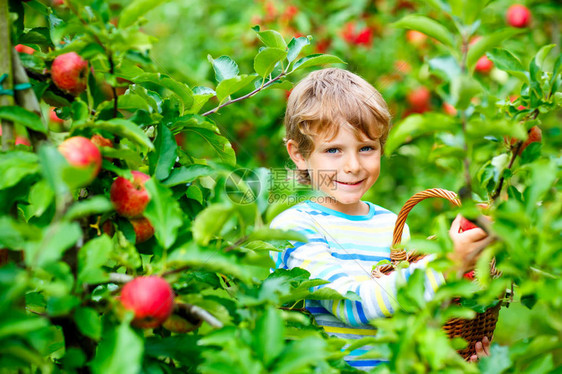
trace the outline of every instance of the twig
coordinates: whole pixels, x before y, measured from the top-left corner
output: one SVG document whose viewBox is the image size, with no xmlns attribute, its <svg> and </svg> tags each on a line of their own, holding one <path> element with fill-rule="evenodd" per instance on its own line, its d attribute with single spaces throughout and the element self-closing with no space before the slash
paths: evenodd
<svg viewBox="0 0 562 374">
<path fill-rule="evenodd" d="M 269 81 L 265 84 L 257 88 L 251 92 L 235 99 L 230 100 L 220 105 L 209 111 L 202 114 L 202 116 L 207 116 L 211 114 L 215 113 L 220 109 L 226 106 L 253 96 L 259 92 L 260 91 L 266 88 L 286 75 L 286 74 L 287 73 L 283 72 L 281 74 Z"/>
<path fill-rule="evenodd" d="M 512 156 L 510 161 L 507 167 L 507 171 L 511 169 L 516 159 L 520 152 L 521 148 L 523 144 L 523 141 L 518 141 L 515 146 L 511 148 L 512 152 Z M 491 197 L 492 201 L 496 200 L 500 196 L 501 192 L 505 178 L 502 172 L 502 177 L 501 177 L 497 187 Z M 529 119 L 533 120 L 537 118 L 539 113 L 538 109 L 535 109 L 525 120 Z"/>
<path fill-rule="evenodd" d="M 28 88 L 21 90 L 16 90 L 15 93 L 16 102 L 23 108 L 36 114 L 41 118 L 44 128 L 47 128 L 47 124 L 42 114 L 39 102 L 32 88 Z M 14 84 L 24 84 L 29 83 L 29 79 L 19 57 L 18 53 L 12 50 L 12 68 L 14 80 Z M 38 142 L 48 139 L 43 133 L 28 129 L 32 144 L 34 149 L 37 150 Z"/>
<path fill-rule="evenodd" d="M 221 322 L 212 315 L 209 312 L 198 306 L 184 303 L 176 303 L 177 308 L 191 316 L 193 316 L 200 320 L 207 322 L 211 326 L 215 328 L 219 329 L 223 327 L 223 323 Z"/>
</svg>

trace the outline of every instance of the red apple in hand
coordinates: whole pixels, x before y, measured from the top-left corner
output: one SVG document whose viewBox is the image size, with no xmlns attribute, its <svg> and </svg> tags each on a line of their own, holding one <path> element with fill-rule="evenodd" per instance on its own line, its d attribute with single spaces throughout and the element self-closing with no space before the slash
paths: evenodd
<svg viewBox="0 0 562 374">
<path fill-rule="evenodd" d="M 74 52 L 70 52 L 57 56 L 53 62 L 51 69 L 51 76 L 54 83 L 61 90 L 76 96 L 83 92 L 87 88 L 88 65 L 87 61 Z"/>
<path fill-rule="evenodd" d="M 478 228 L 479 227 L 467 219 L 463 217 L 462 218 L 460 224 L 460 228 L 459 232 L 462 232 L 470 230 L 476 228 Z"/>
<path fill-rule="evenodd" d="M 121 303 L 125 308 L 134 312 L 135 316 L 132 324 L 137 327 L 144 328 L 154 328 L 160 325 L 171 315 L 174 305 L 174 293 L 170 286 L 163 278 L 156 276 L 145 276 L 136 278 L 125 285 L 122 290 L 120 298 Z"/>
<path fill-rule="evenodd" d="M 136 235 L 136 244 L 144 242 L 150 239 L 154 234 L 154 228 L 148 219 L 144 217 L 136 218 L 129 220 L 132 225 Z"/>
<path fill-rule="evenodd" d="M 90 179 L 90 181 L 96 177 L 101 167 L 102 161 L 101 154 L 97 146 L 92 143 L 89 139 L 81 136 L 76 136 L 67 139 L 60 144 L 58 148 L 61 153 L 71 166 L 82 169 L 92 168 L 92 173 Z"/>
<path fill-rule="evenodd" d="M 519 28 L 523 28 L 527 27 L 530 23 L 531 19 L 531 14 L 528 8 L 520 4 L 516 4 L 509 7 L 506 13 L 506 17 L 507 21 L 510 26 Z"/>
<path fill-rule="evenodd" d="M 144 186 L 144 184 L 150 177 L 142 172 L 136 171 L 132 171 L 133 181 L 127 179 L 119 176 L 113 183 L 110 190 L 110 198 L 117 213 L 124 217 L 133 218 L 140 216 L 143 212 L 150 199 L 149 195 Z"/>
</svg>

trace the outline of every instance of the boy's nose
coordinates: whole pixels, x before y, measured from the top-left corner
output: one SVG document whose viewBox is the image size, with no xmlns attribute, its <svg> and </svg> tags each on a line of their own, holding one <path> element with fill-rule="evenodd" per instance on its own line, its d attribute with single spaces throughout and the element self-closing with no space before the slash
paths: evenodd
<svg viewBox="0 0 562 374">
<path fill-rule="evenodd" d="M 344 172 L 349 173 L 354 173 L 358 171 L 360 167 L 360 165 L 359 160 L 357 155 L 351 154 L 353 155 L 348 155 L 345 160 L 344 168 Z"/>
</svg>

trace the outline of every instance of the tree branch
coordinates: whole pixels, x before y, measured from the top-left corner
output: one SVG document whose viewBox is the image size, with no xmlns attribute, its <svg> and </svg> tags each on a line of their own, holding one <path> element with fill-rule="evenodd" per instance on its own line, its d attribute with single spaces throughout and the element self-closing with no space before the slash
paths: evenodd
<svg viewBox="0 0 562 374">
<path fill-rule="evenodd" d="M 0 56 L 4 56 L 0 60 L 0 77 L 6 74 L 6 78 L 3 83 L 3 86 L 0 82 L 0 89 L 13 90 L 12 61 L 11 56 L 12 52 L 10 30 L 10 22 L 8 4 L 8 0 L 0 0 L 0 41 Z M 15 136 L 13 123 L 8 121 L 2 121 L 1 125 L 2 131 L 2 150 L 6 151 L 13 147 Z M 14 105 L 14 97 L 8 94 L 0 94 L 0 106 L 9 106 Z"/>
<path fill-rule="evenodd" d="M 202 114 L 202 116 L 207 116 L 211 114 L 215 113 L 220 109 L 226 106 L 245 99 L 249 98 L 253 96 L 262 90 L 263 90 L 286 75 L 286 74 L 287 73 L 283 72 L 281 74 L 269 81 L 265 84 L 249 93 L 243 96 L 228 101 L 220 105 L 209 111 Z"/>
</svg>

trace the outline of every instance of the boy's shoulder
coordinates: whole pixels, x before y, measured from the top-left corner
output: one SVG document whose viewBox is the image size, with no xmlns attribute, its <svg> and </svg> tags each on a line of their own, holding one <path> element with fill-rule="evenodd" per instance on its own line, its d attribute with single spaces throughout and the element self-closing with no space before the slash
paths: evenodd
<svg viewBox="0 0 562 374">
<path fill-rule="evenodd" d="M 288 208 L 277 215 L 272 221 L 270 225 L 271 227 L 284 226 L 293 226 L 310 224 L 310 220 L 324 219 L 329 220 L 343 217 L 349 219 L 353 219 L 353 217 L 332 211 L 328 208 L 324 208 L 318 204 L 307 200 L 308 201 L 301 202 Z M 390 210 L 370 202 L 366 202 L 370 208 L 369 215 L 361 217 L 361 220 L 369 220 L 375 217 L 378 219 L 383 217 L 386 219 L 395 219 L 397 215 Z"/>
</svg>

